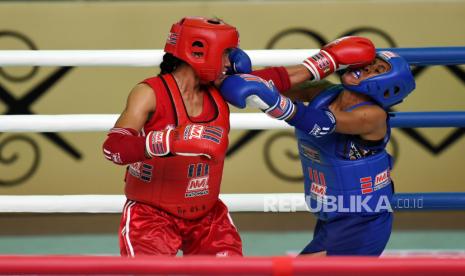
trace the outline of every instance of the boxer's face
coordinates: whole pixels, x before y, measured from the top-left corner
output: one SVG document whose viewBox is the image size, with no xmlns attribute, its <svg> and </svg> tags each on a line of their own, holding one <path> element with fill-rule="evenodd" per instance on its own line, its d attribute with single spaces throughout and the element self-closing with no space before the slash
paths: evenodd
<svg viewBox="0 0 465 276">
<path fill-rule="evenodd" d="M 378 58 L 376 58 L 372 63 L 362 68 L 357 69 L 348 71 L 341 76 L 341 80 L 343 84 L 350 85 L 358 85 L 362 81 L 371 77 L 382 74 L 388 72 L 391 68 L 390 64 L 383 60 Z"/>
<path fill-rule="evenodd" d="M 233 49 L 234 48 L 227 48 L 229 49 L 225 49 L 222 56 L 222 75 L 225 75 L 228 69 L 229 68 L 231 67 L 230 58 L 229 60 L 229 55 Z"/>
<path fill-rule="evenodd" d="M 222 58 L 221 73 L 215 81 L 214 83 L 218 88 L 219 86 L 226 77 L 227 76 L 226 73 L 229 67 L 231 67 L 231 64 L 229 58 L 229 54 L 233 48 L 227 48 L 223 53 Z"/>
</svg>

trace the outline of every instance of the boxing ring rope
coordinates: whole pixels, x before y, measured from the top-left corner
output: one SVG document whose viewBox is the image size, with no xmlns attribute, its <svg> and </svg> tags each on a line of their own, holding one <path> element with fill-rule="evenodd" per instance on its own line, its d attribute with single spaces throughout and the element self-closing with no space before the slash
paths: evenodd
<svg viewBox="0 0 465 276">
<path fill-rule="evenodd" d="M 182 258 L 160 257 L 139 257 L 135 258 L 71 256 L 0 256 L 0 274 L 48 274 L 79 274 L 94 275 L 111 274 L 115 275 L 128 274 L 153 275 L 153 274 L 200 275 L 371 275 L 465 275 L 465 262 L 462 256 L 446 256 L 436 258 L 424 258 L 420 257 L 400 258 L 339 257 L 325 258 L 257 257 L 235 258 L 189 257 Z M 163 50 L 44 50 L 34 51 L 0 50 L 0 67 L 13 66 L 122 66 L 139 67 L 158 66 L 162 60 Z M 86 195 L 34 196 L 0 196 L 0 213 L 25 212 L 30 213 L 120 213 L 126 197 L 119 195 Z M 0 132 L 11 132 L 106 131 L 112 127 L 118 115 L 109 114 L 85 115 L 0 115 Z M 290 194 L 226 194 L 220 195 L 232 212 L 286 212 L 307 211 L 304 195 L 300 193 Z M 404 193 L 395 195 L 391 203 L 395 210 L 465 210 L 465 193 Z M 396 52 L 406 58 L 410 64 L 420 66 L 465 64 L 465 47 L 431 47 L 429 48 L 411 48 L 377 49 Z M 398 112 L 390 113 L 393 127 L 465 127 L 465 111 L 449 111 L 447 112 Z M 246 50 L 255 66 L 273 66 L 298 64 L 304 59 L 317 52 L 316 48 L 303 50 Z M 237 113 L 231 115 L 231 125 L 233 129 L 274 129 L 289 128 L 285 123 L 276 121 L 260 113 Z"/>
<path fill-rule="evenodd" d="M 29 274 L 38 275 L 121 275 L 130 274 L 135 275 L 185 275 L 265 275 L 288 276 L 293 275 L 370 276 L 374 275 L 385 276 L 400 275 L 417 276 L 440 275 L 465 275 L 465 263 L 463 257 L 439 258 L 428 258 L 422 257 L 402 258 L 344 257 L 321 258 L 303 257 L 294 258 L 290 257 L 247 257 L 247 263 L 243 258 L 237 257 L 223 258 L 201 257 L 186 257 L 182 258 L 141 256 L 136 258 L 127 258 L 102 256 L 98 257 L 74 256 L 5 256 L 0 258 L 0 274 L 19 275 Z"/>
<path fill-rule="evenodd" d="M 27 195 L 25 196 L 0 196 L 0 213 L 121 213 L 124 204 L 126 199 L 124 195 Z M 265 194 L 221 194 L 220 197 L 228 207 L 230 212 L 295 212 L 308 211 L 303 193 L 269 193 Z M 394 210 L 400 211 L 465 210 L 465 193 L 396 193 L 390 203 Z"/>
<path fill-rule="evenodd" d="M 158 66 L 162 59 L 163 51 L 159 50 L 2 50 L 0 54 L 0 66 L 23 66 L 27 65 L 40 66 Z M 78 115 L 0 115 L 0 132 L 19 132 L 106 131 L 112 127 L 118 116 L 113 114 L 82 114 Z M 465 111 L 448 111 L 446 112 L 398 112 L 390 113 L 392 127 L 465 127 Z M 385 48 L 377 50 L 390 50 L 398 53 L 407 59 L 410 64 L 421 65 L 448 65 L 465 63 L 465 47 L 430 47 L 428 48 Z M 431 193 L 429 194 L 397 194 L 393 203 L 394 209 L 412 209 L 400 206 L 395 202 L 422 202 L 421 210 L 440 209 L 455 209 L 462 210 L 464 205 L 464 196 L 460 193 Z M 314 49 L 307 50 L 245 50 L 251 57 L 253 64 L 259 66 L 296 64 L 318 50 Z M 291 128 L 283 122 L 275 120 L 261 113 L 232 113 L 231 118 L 231 129 L 272 129 Z M 264 195 L 223 195 L 227 196 L 239 196 L 228 204 L 233 211 L 263 211 L 264 205 Z M 301 195 L 283 194 L 276 194 L 270 196 L 289 202 L 293 202 L 299 211 L 306 210 L 304 199 Z M 80 202 L 73 206 L 64 204 L 64 212 L 70 212 L 79 211 L 78 208 L 89 204 L 88 199 L 95 196 L 84 196 Z M 33 212 L 40 209 L 42 197 L 25 197 L 27 202 L 35 202 L 39 205 L 23 209 L 24 212 Z M 105 204 L 102 211 L 120 212 L 119 208 L 115 205 L 115 199 L 110 196 L 105 197 L 110 203 Z M 1 202 L 4 210 L 13 210 L 11 206 L 7 207 L 8 195 Z M 77 196 L 59 197 L 69 202 L 75 202 Z M 99 212 L 98 206 L 87 212 Z M 122 201 L 119 197 L 116 201 L 119 207 Z M 243 201 L 244 206 L 232 205 Z M 98 198 L 96 205 L 102 202 L 102 198 Z M 21 212 L 20 209 L 13 212 Z"/>
<path fill-rule="evenodd" d="M 76 132 L 99 131 L 108 131 L 115 123 L 119 115 L 115 114 L 69 114 L 65 115 L 0 115 L 0 132 Z M 446 112 L 391 112 L 391 127 L 465 127 L 465 112 L 459 111 L 448 111 Z M 292 128 L 284 122 L 273 119 L 262 113 L 232 113 L 230 119 L 232 129 L 242 130 L 259 129 L 277 129 Z"/>
<path fill-rule="evenodd" d="M 160 49 L 152 50 L 139 50 L 0 50 L 0 66 L 110 66 L 114 67 L 119 66 L 142 67 L 157 66 L 161 63 L 164 52 Z M 429 47 L 425 48 L 380 48 L 376 50 L 387 50 L 395 52 L 407 59 L 410 64 L 423 66 L 440 65 L 452 65 L 465 64 L 465 47 Z M 273 66 L 299 64 L 306 58 L 311 55 L 316 53 L 319 49 L 285 49 L 281 50 L 245 50 L 250 57 L 254 66 Z"/>
</svg>

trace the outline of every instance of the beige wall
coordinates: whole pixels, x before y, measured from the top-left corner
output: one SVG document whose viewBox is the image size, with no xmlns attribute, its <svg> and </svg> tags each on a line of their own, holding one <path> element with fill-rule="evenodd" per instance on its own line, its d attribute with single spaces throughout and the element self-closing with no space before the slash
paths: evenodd
<svg viewBox="0 0 465 276">
<path fill-rule="evenodd" d="M 279 32 L 294 27 L 311 29 L 321 34 L 328 42 L 351 29 L 362 27 L 375 27 L 391 35 L 399 47 L 460 46 L 465 44 L 465 2 L 460 1 L 392 3 L 359 2 L 355 1 L 271 2 L 254 2 L 198 2 L 141 2 L 137 3 L 114 2 L 0 3 L 0 31 L 17 31 L 31 38 L 40 49 L 162 49 L 169 28 L 173 22 L 186 15 L 218 16 L 237 26 L 241 34 L 241 47 L 245 49 L 260 49 L 265 47 L 271 38 Z M 0 194 L 118 194 L 122 192 L 124 167 L 120 167 L 106 161 L 101 154 L 101 145 L 106 135 L 102 133 L 59 133 L 61 137 L 83 154 L 80 160 L 73 158 L 40 134 L 21 133 L 37 143 L 41 152 L 37 172 L 24 182 L 13 186 L 0 185 Z M 81 68 L 74 68 L 32 105 L 32 111 L 39 114 L 121 113 L 126 97 L 132 86 L 142 79 L 157 73 L 158 68 Z M 465 191 L 461 175 L 465 162 L 465 136 L 439 154 L 433 155 L 399 130 L 394 130 L 393 135 L 399 146 L 399 157 L 394 173 L 397 190 L 402 192 L 423 191 Z M 265 164 L 263 153 L 265 143 L 280 131 L 266 131 L 227 160 L 222 191 L 227 193 L 282 192 L 301 192 L 301 182 L 288 182 L 272 174 Z M 465 84 L 443 67 L 430 68 L 417 78 L 419 87 L 406 102 L 395 108 L 400 111 L 465 110 Z M 24 174 L 32 162 L 32 148 L 19 140 L 2 148 L 1 157 L 6 158 L 18 153 L 18 160 L 10 165 L 0 163 L 0 181 L 9 181 Z M 296 150 L 295 142 L 290 138 L 280 138 L 271 149 L 272 162 L 283 172 L 296 176 L 300 174 L 300 162 L 295 158 Z M 58 68 L 40 68 L 37 75 L 23 82 L 13 82 L 0 75 L 0 85 L 16 98 L 21 98 Z M 301 35 L 291 35 L 278 42 L 275 48 L 318 48 L 319 44 Z M 451 133 L 452 129 L 419 129 L 418 131 L 434 144 L 438 144 Z M 26 49 L 23 43 L 10 37 L 0 36 L 0 49 Z M 377 34 L 360 33 L 373 39 L 378 47 L 389 47 L 388 43 Z M 30 68 L 3 68 L 11 74 L 25 74 Z M 231 144 L 235 143 L 246 131 L 232 131 Z M 16 134 L 0 134 L 0 143 Z M 7 112 L 7 105 L 0 100 L 0 112 Z"/>
</svg>

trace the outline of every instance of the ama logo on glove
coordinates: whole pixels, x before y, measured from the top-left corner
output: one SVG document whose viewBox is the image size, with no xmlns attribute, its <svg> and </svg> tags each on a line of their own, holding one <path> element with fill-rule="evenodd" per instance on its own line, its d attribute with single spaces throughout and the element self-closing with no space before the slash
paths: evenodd
<svg viewBox="0 0 465 276">
<path fill-rule="evenodd" d="M 313 56 L 312 55 L 312 59 L 316 62 L 319 69 L 323 70 L 324 74 L 329 73 L 332 68 L 331 69 L 331 64 L 329 60 L 322 54 L 320 53 Z"/>
<path fill-rule="evenodd" d="M 200 125 L 196 124 L 192 124 L 194 125 L 190 125 L 185 129 L 183 137 L 184 137 L 184 140 L 199 139 L 205 139 L 213 142 L 219 144 L 223 136 L 223 129 L 219 127 L 209 126 Z"/>
<path fill-rule="evenodd" d="M 292 102 L 289 98 L 281 96 L 278 92 L 275 92 L 277 96 L 276 98 L 277 102 L 269 106 L 263 111 L 267 114 L 273 118 L 280 120 L 284 120 L 288 118 L 292 114 L 294 110 L 294 106 Z M 239 76 L 245 80 L 245 81 L 256 82 L 263 84 L 271 91 L 275 91 L 272 81 L 267 81 L 259 77 L 252 75 L 244 74 Z"/>
<path fill-rule="evenodd" d="M 263 83 L 264 84 L 271 90 L 273 90 L 273 86 L 267 81 L 259 77 L 253 75 L 245 74 L 240 74 L 242 75 L 238 75 L 246 81 L 250 81 Z"/>
</svg>

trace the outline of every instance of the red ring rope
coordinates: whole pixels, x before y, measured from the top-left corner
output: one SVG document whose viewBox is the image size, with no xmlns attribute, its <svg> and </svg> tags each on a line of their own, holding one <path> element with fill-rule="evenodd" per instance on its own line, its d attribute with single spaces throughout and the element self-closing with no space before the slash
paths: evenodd
<svg viewBox="0 0 465 276">
<path fill-rule="evenodd" d="M 43 274 L 66 275 L 84 274 L 89 275 L 115 274 L 122 275 L 126 274 L 151 275 L 157 274 L 170 275 L 278 275 L 282 276 L 289 275 L 339 275 L 343 276 L 358 275 L 394 276 L 405 275 L 411 276 L 446 275 L 465 275 L 465 257 L 443 257 L 437 258 L 415 257 L 404 258 L 394 257 L 377 258 L 365 257 L 328 257 L 324 258 L 306 257 L 231 257 L 227 258 L 203 257 L 151 257 L 147 256 L 132 258 L 112 257 L 108 256 L 102 257 L 78 256 L 0 256 L 0 274 L 18 274 L 25 275 L 30 274 L 39 275 Z"/>
</svg>

